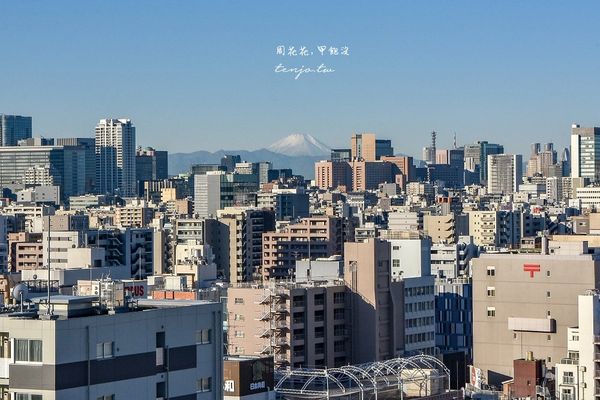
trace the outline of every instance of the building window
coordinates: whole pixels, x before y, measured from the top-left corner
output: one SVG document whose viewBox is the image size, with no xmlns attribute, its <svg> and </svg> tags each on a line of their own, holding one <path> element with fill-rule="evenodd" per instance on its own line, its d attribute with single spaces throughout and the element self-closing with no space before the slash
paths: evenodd
<svg viewBox="0 0 600 400">
<path fill-rule="evenodd" d="M 245 335 L 244 331 L 235 331 L 235 337 L 238 338 L 244 338 L 245 336 Z"/>
<path fill-rule="evenodd" d="M 334 320 L 341 320 L 345 318 L 345 309 L 335 309 L 334 312 Z"/>
<path fill-rule="evenodd" d="M 495 276 L 495 267 L 493 266 L 487 266 L 487 276 Z"/>
<path fill-rule="evenodd" d="M 344 297 L 345 293 L 343 292 L 336 292 L 338 293 L 334 293 L 333 297 L 334 303 L 335 304 L 344 304 Z"/>
<path fill-rule="evenodd" d="M 563 373 L 563 384 L 573 384 L 574 382 L 574 376 L 572 371 L 568 371 Z"/>
<path fill-rule="evenodd" d="M 487 287 L 487 296 L 490 297 L 495 297 L 495 287 Z"/>
<path fill-rule="evenodd" d="M 551 297 L 551 292 L 549 291 L 546 292 L 546 297 L 549 298 Z"/>
<path fill-rule="evenodd" d="M 113 358 L 114 346 L 114 342 L 110 341 L 112 342 L 105 342 L 97 343 L 96 352 L 96 358 L 99 359 Z"/>
<path fill-rule="evenodd" d="M 244 299 L 242 298 L 235 298 L 234 301 L 235 304 L 244 304 Z"/>
<path fill-rule="evenodd" d="M 115 395 L 113 394 L 109 395 L 106 395 L 97 397 L 97 400 L 113 400 L 115 399 Z"/>
<path fill-rule="evenodd" d="M 549 342 L 552 338 L 551 335 L 547 335 L 547 339 Z"/>
<path fill-rule="evenodd" d="M 196 332 L 196 342 L 199 344 L 210 344 L 211 342 L 212 330 L 210 329 L 202 329 L 202 330 Z M 237 333 L 236 331 L 236 335 L 237 337 Z"/>
<path fill-rule="evenodd" d="M 547 271 L 546 272 L 547 277 L 550 277 L 550 271 L 549 270 Z"/>
<path fill-rule="evenodd" d="M 14 343 L 15 347 L 15 362 L 42 362 L 42 340 L 15 339 Z"/>
<path fill-rule="evenodd" d="M 156 397 L 159 398 L 165 398 L 166 396 L 166 386 L 165 382 L 157 382 L 156 385 Z"/>
<path fill-rule="evenodd" d="M 42 400 L 43 398 L 44 397 L 40 394 L 19 393 L 18 393 L 15 393 L 15 395 L 14 399 L 17 400 Z"/>
<path fill-rule="evenodd" d="M 494 317 L 496 316 L 496 312 L 495 307 L 488 307 L 487 310 L 487 316 L 490 317 Z"/>
<path fill-rule="evenodd" d="M 200 392 L 208 392 L 212 390 L 212 378 L 210 377 L 204 377 L 206 378 L 201 378 L 197 380 L 197 391 Z"/>
</svg>

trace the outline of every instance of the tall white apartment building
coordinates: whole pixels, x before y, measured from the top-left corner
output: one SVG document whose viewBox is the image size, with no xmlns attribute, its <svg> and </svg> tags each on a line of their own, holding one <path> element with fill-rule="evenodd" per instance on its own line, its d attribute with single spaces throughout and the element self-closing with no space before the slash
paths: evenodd
<svg viewBox="0 0 600 400">
<path fill-rule="evenodd" d="M 585 128 L 573 123 L 571 130 L 571 177 L 577 177 L 588 178 L 593 182 L 597 181 L 600 173 L 600 128 L 596 127 Z"/>
<path fill-rule="evenodd" d="M 589 291 L 586 295 L 578 295 L 578 326 L 567 328 L 567 352 L 566 357 L 556 364 L 556 398 L 562 400 L 577 400 L 587 398 L 596 398 L 600 393 L 600 294 L 596 291 Z"/>
<path fill-rule="evenodd" d="M 519 186 L 522 182 L 522 155 L 498 154 L 494 154 L 492 155 L 488 155 L 488 160 L 487 183 L 488 193 L 509 194 L 519 191 Z"/>
<path fill-rule="evenodd" d="M 135 128 L 130 119 L 101 119 L 95 129 L 96 167 L 96 173 L 97 189 L 100 194 L 113 193 L 127 197 L 136 195 L 136 145 Z"/>
</svg>

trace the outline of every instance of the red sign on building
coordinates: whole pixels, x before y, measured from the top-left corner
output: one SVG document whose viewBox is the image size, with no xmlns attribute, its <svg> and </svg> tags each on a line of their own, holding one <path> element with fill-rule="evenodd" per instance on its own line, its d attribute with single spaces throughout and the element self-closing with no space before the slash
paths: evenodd
<svg viewBox="0 0 600 400">
<path fill-rule="evenodd" d="M 523 266 L 523 270 L 530 273 L 530 278 L 534 278 L 534 276 L 535 272 L 539 272 L 540 270 L 541 269 L 539 264 L 524 264 Z"/>
</svg>

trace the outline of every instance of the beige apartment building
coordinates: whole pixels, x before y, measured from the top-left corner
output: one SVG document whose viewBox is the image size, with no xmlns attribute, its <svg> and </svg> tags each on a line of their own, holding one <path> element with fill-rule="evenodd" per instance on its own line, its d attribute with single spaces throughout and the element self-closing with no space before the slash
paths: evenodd
<svg viewBox="0 0 600 400">
<path fill-rule="evenodd" d="M 350 190 L 352 186 L 352 169 L 349 163 L 344 161 L 335 162 L 326 160 L 324 161 L 315 162 L 315 176 L 316 186 L 323 190 L 334 189 L 340 187 Z"/>
<path fill-rule="evenodd" d="M 310 275 L 303 275 L 302 282 L 270 282 L 264 285 L 238 284 L 228 289 L 227 298 L 228 324 L 228 352 L 232 355 L 273 354 L 277 366 L 306 367 L 318 366 L 327 367 L 389 359 L 397 356 L 421 353 L 435 354 L 434 295 L 434 276 L 427 276 L 391 281 L 391 251 L 389 243 L 378 239 L 369 239 L 364 242 L 345 244 L 344 279 L 331 276 L 327 279 L 311 280 Z"/>
<path fill-rule="evenodd" d="M 273 355 L 277 367 L 290 366 L 296 368 L 304 366 L 338 366 L 347 364 L 350 360 L 348 326 L 345 304 L 346 289 L 342 281 L 321 284 L 315 283 L 296 284 L 280 283 L 263 286 L 253 285 L 230 287 L 227 294 L 228 330 L 228 354 L 233 355 Z"/>
<path fill-rule="evenodd" d="M 482 370 L 488 382 L 497 385 L 513 376 L 513 360 L 524 358 L 530 350 L 536 358 L 545 360 L 548 367 L 553 367 L 567 353 L 567 328 L 577 325 L 578 296 L 599 287 L 600 259 L 588 251 L 587 242 L 550 241 L 543 246 L 543 254 L 485 254 L 473 260 L 473 339 L 474 365 Z"/>
<path fill-rule="evenodd" d="M 155 209 L 151 207 L 144 201 L 135 201 L 123 207 L 119 207 L 115 209 L 115 217 L 114 222 L 117 227 L 146 227 L 153 220 Z"/>
<path fill-rule="evenodd" d="M 226 275 L 231 283 L 244 282 L 261 279 L 261 267 L 263 259 L 263 233 L 275 228 L 275 212 L 271 210 L 240 207 L 226 207 L 225 209 L 217 211 L 217 215 L 219 223 L 219 239 L 220 245 L 213 246 L 222 253 L 219 258 L 226 269 Z"/>
<path fill-rule="evenodd" d="M 276 232 L 267 232 L 262 235 L 263 247 L 262 261 L 263 265 L 262 276 L 264 280 L 285 279 L 293 276 L 296 260 L 310 258 L 310 259 L 325 258 L 343 253 L 343 243 L 344 233 L 343 220 L 337 217 L 327 216 L 312 216 L 314 217 L 303 218 L 297 223 L 288 225 Z"/>
<path fill-rule="evenodd" d="M 452 244 L 456 242 L 455 223 L 454 214 L 451 213 L 446 215 L 423 215 L 423 229 L 424 233 L 431 237 L 433 243 L 443 243 Z"/>
</svg>

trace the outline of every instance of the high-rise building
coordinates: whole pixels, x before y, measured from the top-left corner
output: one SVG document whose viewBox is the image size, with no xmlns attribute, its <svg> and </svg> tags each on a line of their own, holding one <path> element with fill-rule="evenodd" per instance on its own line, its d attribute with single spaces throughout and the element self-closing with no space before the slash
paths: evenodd
<svg viewBox="0 0 600 400">
<path fill-rule="evenodd" d="M 391 246 L 389 242 L 376 239 L 369 239 L 364 242 L 356 242 L 344 243 L 344 280 L 350 291 L 347 305 L 353 314 L 350 327 L 351 337 L 361 338 L 352 342 L 352 359 L 357 363 L 389 359 L 398 354 L 409 354 L 420 353 L 433 354 L 435 345 L 434 276 L 408 278 L 394 281 L 391 274 Z M 362 326 L 370 326 L 367 331 Z"/>
<path fill-rule="evenodd" d="M 150 147 L 144 148 L 138 147 L 136 154 L 136 178 L 138 182 L 157 180 L 163 180 L 168 179 L 168 151 L 159 151 Z"/>
<path fill-rule="evenodd" d="M 16 146 L 20 140 L 30 138 L 32 137 L 32 118 L 24 116 L 0 114 L 0 146 Z"/>
<path fill-rule="evenodd" d="M 337 161 L 346 162 L 351 161 L 352 157 L 352 150 L 350 149 L 332 149 L 331 152 L 330 160 L 334 162 L 339 162 Z"/>
<path fill-rule="evenodd" d="M 225 173 L 224 171 L 208 171 L 204 174 L 194 176 L 194 212 L 201 217 L 207 217 L 212 215 L 216 215 L 217 210 L 232 206 L 248 206 L 252 207 L 256 205 L 257 194 L 259 187 L 258 176 L 254 174 Z"/>
<path fill-rule="evenodd" d="M 224 167 L 225 167 L 226 172 L 232 172 L 235 170 L 235 166 L 237 163 L 241 163 L 241 156 L 239 155 L 225 155 L 221 158 L 220 165 Z"/>
<path fill-rule="evenodd" d="M 481 149 L 480 152 L 480 178 L 482 182 L 487 182 L 488 174 L 488 156 L 491 155 L 504 154 L 504 146 L 497 144 L 489 143 L 486 141 L 480 142 Z"/>
<path fill-rule="evenodd" d="M 5 186 L 13 184 L 54 185 L 61 187 L 61 196 L 64 200 L 70 196 L 85 194 L 85 181 L 86 163 L 85 150 L 78 146 L 1 146 L 0 151 L 0 186 Z"/>
<path fill-rule="evenodd" d="M 97 187 L 97 191 L 102 194 L 117 194 L 121 196 L 128 197 L 136 195 L 136 131 L 130 119 L 101 119 L 95 129 L 96 147 L 97 177 L 96 181 Z"/>
<path fill-rule="evenodd" d="M 219 257 L 224 274 L 228 281 L 232 283 L 246 282 L 261 279 L 261 269 L 263 258 L 263 232 L 272 231 L 275 227 L 274 211 L 240 207 L 242 208 L 227 207 L 223 210 L 219 210 L 217 214 L 219 223 L 219 245 L 214 247 L 216 252 L 220 252 Z"/>
<path fill-rule="evenodd" d="M 376 135 L 373 133 L 363 133 L 361 134 L 353 134 L 351 138 L 351 155 L 353 160 L 374 161 L 378 160 L 383 156 L 393 156 L 393 149 L 391 145 L 391 140 L 376 139 Z"/>
<path fill-rule="evenodd" d="M 573 123 L 571 130 L 571 176 L 587 178 L 592 182 L 600 181 L 600 127 L 595 127 L 585 128 Z"/>
<path fill-rule="evenodd" d="M 341 161 L 339 162 L 326 160 L 328 161 L 320 161 L 315 163 L 315 178 L 317 187 L 324 189 L 334 189 L 341 186 L 345 187 L 347 190 L 351 190 L 352 184 L 352 168 L 350 163 Z"/>
<path fill-rule="evenodd" d="M 85 154 L 85 193 L 95 193 L 96 183 L 96 167 L 95 142 L 95 138 L 55 138 L 55 144 L 59 146 L 74 146 L 83 147 Z"/>
<path fill-rule="evenodd" d="M 488 156 L 488 166 L 487 183 L 488 193 L 509 194 L 519 191 L 519 186 L 522 182 L 522 155 L 496 154 Z"/>
</svg>

